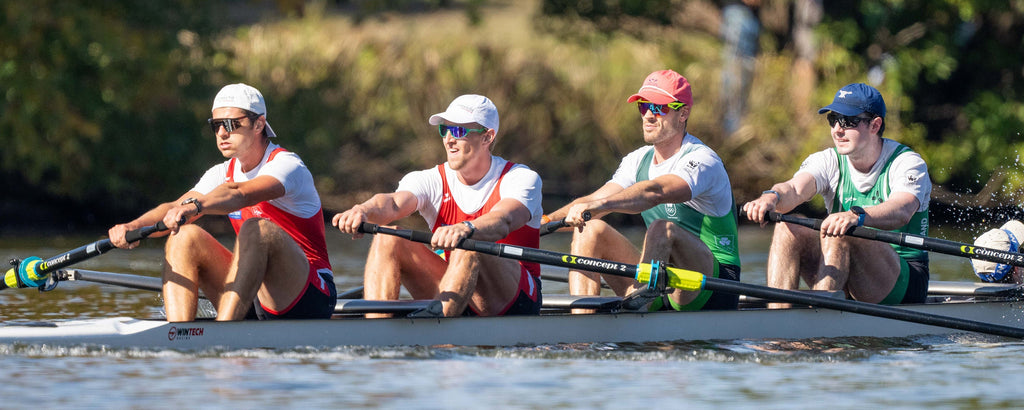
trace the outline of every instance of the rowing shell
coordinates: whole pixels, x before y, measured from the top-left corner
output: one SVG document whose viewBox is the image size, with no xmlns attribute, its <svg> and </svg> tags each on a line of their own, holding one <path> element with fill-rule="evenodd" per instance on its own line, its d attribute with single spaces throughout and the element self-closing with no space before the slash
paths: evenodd
<svg viewBox="0 0 1024 410">
<path fill-rule="evenodd" d="M 217 322 L 203 321 L 183 323 L 127 318 L 113 318 L 34 323 L 0 323 L 0 344 L 41 344 L 53 346 L 100 345 L 116 348 L 172 349 L 190 351 L 218 348 L 234 349 L 357 346 L 421 346 L 444 345 L 481 346 L 547 345 L 565 343 L 634 343 L 701 340 L 764 339 L 797 339 L 843 337 L 905 337 L 919 335 L 944 335 L 959 332 L 951 329 L 826 309 L 793 308 L 780 310 L 744 309 L 734 311 L 572 314 L 546 313 L 539 316 L 368 319 L 344 318 L 317 320 Z M 1016 327 L 1024 326 L 1024 304 L 1017 299 L 991 298 L 983 301 L 969 300 L 903 306 L 910 310 Z"/>
</svg>

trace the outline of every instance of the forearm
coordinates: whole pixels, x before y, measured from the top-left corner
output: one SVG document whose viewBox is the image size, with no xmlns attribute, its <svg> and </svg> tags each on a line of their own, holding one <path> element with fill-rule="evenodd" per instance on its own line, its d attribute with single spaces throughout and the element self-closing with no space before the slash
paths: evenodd
<svg viewBox="0 0 1024 410">
<path fill-rule="evenodd" d="M 884 230 L 891 230 L 900 228 L 907 224 L 913 216 L 917 209 L 916 200 L 913 204 L 897 203 L 888 201 L 878 205 L 864 208 L 866 214 L 864 225 Z"/>
<path fill-rule="evenodd" d="M 365 214 L 368 222 L 376 224 L 387 224 L 411 214 L 411 211 L 405 210 L 392 194 L 376 194 L 368 200 L 353 207 L 358 208 Z"/>
</svg>

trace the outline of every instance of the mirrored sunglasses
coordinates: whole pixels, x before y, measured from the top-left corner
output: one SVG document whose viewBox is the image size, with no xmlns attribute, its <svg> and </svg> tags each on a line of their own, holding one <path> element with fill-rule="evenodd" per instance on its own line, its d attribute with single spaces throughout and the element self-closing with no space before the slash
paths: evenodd
<svg viewBox="0 0 1024 410">
<path fill-rule="evenodd" d="M 236 129 L 239 129 L 243 127 L 241 120 L 247 118 L 253 121 L 260 116 L 256 115 L 254 116 L 246 116 L 235 118 L 228 118 L 218 119 L 210 118 L 208 121 L 214 134 L 216 134 L 221 126 L 225 127 L 226 132 L 230 133 Z"/>
<path fill-rule="evenodd" d="M 438 126 L 438 131 L 441 137 L 445 137 L 450 133 L 454 139 L 461 139 L 466 137 L 469 132 L 486 132 L 488 128 L 469 129 L 459 126 L 451 126 L 442 124 Z"/>
<path fill-rule="evenodd" d="M 667 115 L 668 109 L 677 110 L 685 106 L 685 103 L 679 102 L 673 102 L 666 104 L 656 104 L 646 101 L 638 101 L 638 109 L 642 116 L 647 114 L 648 111 L 652 111 L 655 115 L 662 116 Z"/>
</svg>

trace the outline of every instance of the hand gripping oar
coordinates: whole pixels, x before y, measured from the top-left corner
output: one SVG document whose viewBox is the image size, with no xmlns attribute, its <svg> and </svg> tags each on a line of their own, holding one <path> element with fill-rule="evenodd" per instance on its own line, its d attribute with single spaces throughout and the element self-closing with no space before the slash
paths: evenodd
<svg viewBox="0 0 1024 410">
<path fill-rule="evenodd" d="M 965 257 L 1024 267 L 1024 254 L 988 248 L 952 241 L 898 232 L 885 231 L 873 228 L 861 226 L 850 228 L 845 235 L 866 239 L 874 240 L 921 250 L 930 251 L 949 255 Z M 785 222 L 803 226 L 820 231 L 822 220 L 769 212 L 768 219 L 774 222 Z"/>
<path fill-rule="evenodd" d="M 45 260 L 38 257 L 30 257 L 20 261 L 16 260 L 10 260 L 13 267 L 6 272 L 0 285 L 0 290 L 11 288 L 39 287 L 44 283 L 50 273 L 67 266 L 78 263 L 116 248 L 111 241 L 107 238 L 77 248 Z M 130 243 L 143 239 L 156 232 L 168 230 L 162 221 L 154 225 L 144 227 L 125 233 L 125 240 Z"/>
<path fill-rule="evenodd" d="M 543 236 L 549 234 L 569 225 L 565 223 L 565 218 L 557 221 L 551 221 L 542 225 L 540 229 L 540 235 Z M 591 219 L 591 215 L 590 211 L 585 211 L 582 215 L 584 221 L 588 221 Z"/>
<path fill-rule="evenodd" d="M 642 283 L 658 282 L 660 274 L 668 287 L 691 291 L 704 289 L 751 296 L 771 300 L 831 309 L 928 325 L 1014 338 L 1024 338 L 1024 329 L 920 312 L 904 309 L 795 291 L 779 289 L 706 276 L 698 272 L 666 266 L 660 263 L 642 264 L 630 264 L 518 246 L 468 239 L 464 239 L 457 248 L 513 259 L 632 278 Z M 359 232 L 374 234 L 387 234 L 418 242 L 429 244 L 432 236 L 429 232 L 381 227 L 375 224 L 363 223 Z"/>
</svg>

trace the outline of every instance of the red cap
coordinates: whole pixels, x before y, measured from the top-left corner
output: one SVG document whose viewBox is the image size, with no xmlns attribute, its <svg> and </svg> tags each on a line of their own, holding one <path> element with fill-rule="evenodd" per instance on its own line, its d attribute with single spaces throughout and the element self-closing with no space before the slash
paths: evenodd
<svg viewBox="0 0 1024 410">
<path fill-rule="evenodd" d="M 632 103 L 638 100 L 643 100 L 658 104 L 665 104 L 676 101 L 682 102 L 691 107 L 693 106 L 693 99 L 690 85 L 686 78 L 672 70 L 664 70 L 651 73 L 645 80 L 638 92 L 627 99 L 627 103 Z"/>
</svg>

